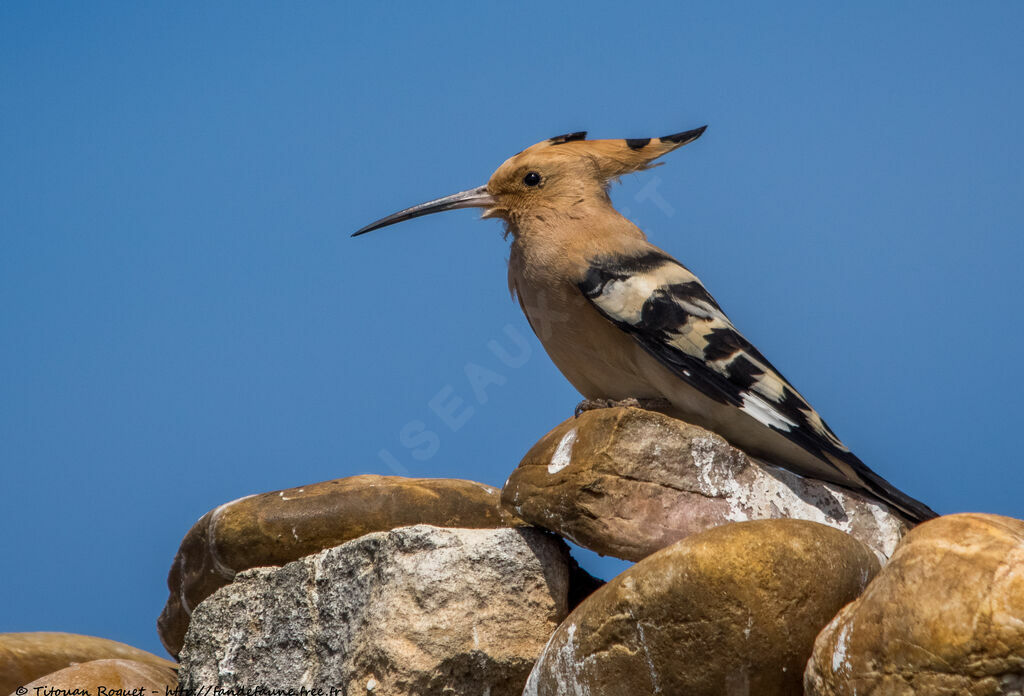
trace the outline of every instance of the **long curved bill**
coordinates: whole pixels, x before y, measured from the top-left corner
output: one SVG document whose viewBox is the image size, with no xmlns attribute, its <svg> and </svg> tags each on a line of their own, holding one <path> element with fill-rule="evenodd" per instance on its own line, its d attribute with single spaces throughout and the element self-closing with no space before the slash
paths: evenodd
<svg viewBox="0 0 1024 696">
<path fill-rule="evenodd" d="M 481 186 L 476 188 L 467 190 L 405 209 L 380 219 L 362 228 L 350 236 L 358 236 L 377 229 L 410 219 L 434 213 L 461 208 L 478 207 L 486 208 L 495 205 L 495 200 L 487 191 L 487 186 Z"/>
</svg>

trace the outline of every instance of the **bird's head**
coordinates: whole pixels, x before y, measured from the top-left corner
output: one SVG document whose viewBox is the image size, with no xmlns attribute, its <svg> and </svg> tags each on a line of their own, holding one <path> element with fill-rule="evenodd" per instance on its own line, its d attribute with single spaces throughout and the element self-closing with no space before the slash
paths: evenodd
<svg viewBox="0 0 1024 696">
<path fill-rule="evenodd" d="M 654 160 L 698 138 L 705 131 L 704 127 L 658 138 L 586 140 L 586 132 L 579 132 L 558 136 L 540 142 L 506 160 L 493 174 L 486 185 L 464 191 L 405 209 L 376 221 L 355 232 L 355 236 L 412 218 L 452 209 L 475 207 L 484 209 L 483 217 L 498 217 L 513 223 L 525 215 L 544 209 L 555 211 L 568 211 L 575 205 L 594 200 L 607 200 L 607 187 L 614 180 L 624 175 L 650 168 Z"/>
</svg>

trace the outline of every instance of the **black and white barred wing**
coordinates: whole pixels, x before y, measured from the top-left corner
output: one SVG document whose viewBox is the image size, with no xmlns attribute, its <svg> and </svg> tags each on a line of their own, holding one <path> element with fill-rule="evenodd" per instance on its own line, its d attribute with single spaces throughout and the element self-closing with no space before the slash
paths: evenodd
<svg viewBox="0 0 1024 696">
<path fill-rule="evenodd" d="M 645 255 L 626 259 L 595 260 L 579 288 L 602 314 L 632 336 L 643 348 L 679 377 L 709 397 L 740 409 L 763 425 L 779 432 L 816 456 L 836 467 L 838 475 L 850 477 L 844 465 L 829 461 L 825 454 L 860 464 L 808 403 L 748 340 L 740 334 L 701 283 L 689 270 L 662 252 L 653 251 Z"/>
<path fill-rule="evenodd" d="M 737 407 L 764 425 L 784 433 L 806 428 L 819 446 L 842 451 L 847 450 L 803 398 L 744 336 L 740 334 L 697 278 L 681 264 L 659 251 L 638 257 L 594 262 L 579 288 L 601 313 L 629 334 L 653 356 L 680 377 L 711 398 Z"/>
<path fill-rule="evenodd" d="M 634 338 L 639 345 L 681 379 L 713 400 L 738 408 L 766 427 L 780 433 L 833 469 L 841 480 L 864 487 L 919 520 L 936 516 L 928 507 L 902 493 L 866 466 L 840 441 L 812 407 L 745 337 L 741 335 L 697 278 L 689 270 L 661 251 L 654 250 L 634 258 L 595 259 L 579 288 L 600 313 Z"/>
</svg>

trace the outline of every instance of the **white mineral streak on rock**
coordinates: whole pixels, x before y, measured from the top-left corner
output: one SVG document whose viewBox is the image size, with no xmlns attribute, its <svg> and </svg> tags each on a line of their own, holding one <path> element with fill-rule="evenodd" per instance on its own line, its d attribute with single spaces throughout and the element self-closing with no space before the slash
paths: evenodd
<svg viewBox="0 0 1024 696">
<path fill-rule="evenodd" d="M 323 571 L 323 560 L 321 554 L 310 557 L 308 568 L 309 575 L 306 591 L 307 608 L 311 630 L 308 632 L 311 638 L 319 634 L 322 629 L 319 609 L 320 597 L 318 583 Z M 300 686 L 308 689 L 316 687 L 315 680 L 320 667 L 318 659 L 310 659 L 300 680 Z M 306 653 L 312 656 L 316 655 L 315 645 L 309 644 Z"/>
<path fill-rule="evenodd" d="M 554 474 L 562 470 L 571 463 L 572 449 L 577 437 L 577 431 L 573 429 L 563 436 L 556 449 L 548 466 L 548 473 Z"/>
<path fill-rule="evenodd" d="M 654 694 L 661 694 L 662 690 L 659 684 L 658 672 L 649 650 L 644 630 L 644 626 L 642 621 L 637 621 L 636 625 L 639 638 L 639 644 L 643 651 L 645 660 L 654 690 Z"/>
<path fill-rule="evenodd" d="M 839 672 L 846 664 L 846 654 L 848 646 L 850 629 L 850 624 L 846 624 L 842 629 L 838 637 L 835 649 L 832 656 L 831 666 L 833 672 Z"/>
<path fill-rule="evenodd" d="M 255 497 L 253 495 L 249 495 L 223 504 L 214 509 L 210 516 L 207 526 L 208 530 L 208 545 L 209 555 L 213 565 L 216 570 L 221 576 L 230 580 L 235 577 L 236 571 L 225 564 L 221 559 L 217 551 L 216 544 L 218 537 L 216 528 L 221 514 L 229 507 L 249 498 Z M 185 606 L 184 599 L 184 590 L 182 596 L 183 607 Z"/>
<path fill-rule="evenodd" d="M 735 479 L 730 480 L 731 488 L 726 498 L 730 501 L 729 520 L 736 521 L 773 517 L 784 517 L 810 520 L 825 524 L 860 537 L 873 548 L 882 563 L 893 553 L 903 534 L 903 529 L 899 521 L 880 504 L 864 498 L 854 499 L 841 487 L 825 482 L 807 479 L 797 474 L 751 457 L 758 465 L 750 468 L 753 480 L 741 486 Z M 871 538 L 865 538 L 856 531 L 858 526 L 863 529 L 871 529 Z"/>
<path fill-rule="evenodd" d="M 880 505 L 869 505 L 868 508 L 872 516 L 879 531 L 879 537 L 886 539 L 893 539 L 891 546 L 887 546 L 884 550 L 886 557 L 891 556 L 895 548 L 895 546 L 901 539 L 903 535 L 903 530 L 899 522 Z"/>
<path fill-rule="evenodd" d="M 575 623 L 570 623 L 566 629 L 566 637 L 564 645 L 558 650 L 553 653 L 549 652 L 546 645 L 542 653 L 545 662 L 551 661 L 549 669 L 556 682 L 559 696 L 592 696 L 588 685 L 580 681 L 581 666 L 588 660 L 594 658 L 590 656 L 581 661 L 577 654 L 576 635 L 577 627 Z M 532 671 L 521 696 L 539 696 L 538 676 L 542 673 L 537 664 Z M 549 641 L 555 637 L 554 633 Z"/>
<path fill-rule="evenodd" d="M 699 480 L 704 485 L 703 493 L 710 497 L 721 495 L 726 492 L 719 489 L 720 481 L 716 480 L 720 478 L 715 465 L 715 451 L 714 444 L 709 438 L 695 438 L 691 443 L 690 453 L 693 461 L 699 472 Z"/>
</svg>

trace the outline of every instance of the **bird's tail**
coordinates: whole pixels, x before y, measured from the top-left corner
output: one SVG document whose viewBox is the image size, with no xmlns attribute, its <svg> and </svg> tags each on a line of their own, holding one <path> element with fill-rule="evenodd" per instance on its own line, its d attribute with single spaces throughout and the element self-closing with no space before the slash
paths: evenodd
<svg viewBox="0 0 1024 696">
<path fill-rule="evenodd" d="M 935 511 L 925 504 L 909 496 L 898 489 L 869 468 L 865 466 L 863 470 L 858 471 L 867 488 L 868 492 L 899 511 L 911 522 L 920 523 L 939 516 Z"/>
</svg>

